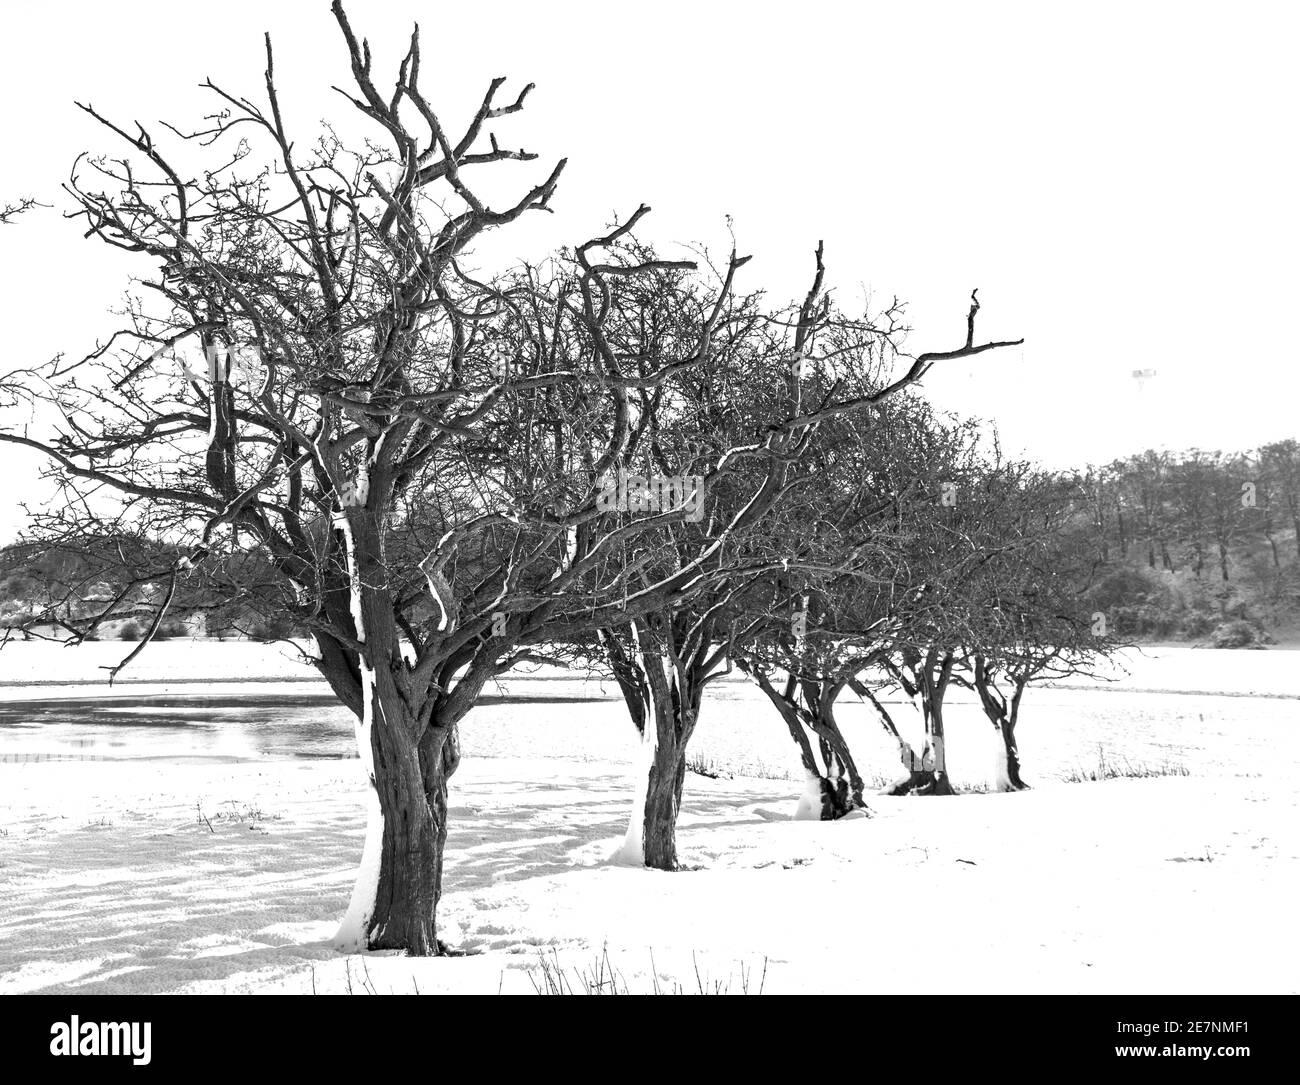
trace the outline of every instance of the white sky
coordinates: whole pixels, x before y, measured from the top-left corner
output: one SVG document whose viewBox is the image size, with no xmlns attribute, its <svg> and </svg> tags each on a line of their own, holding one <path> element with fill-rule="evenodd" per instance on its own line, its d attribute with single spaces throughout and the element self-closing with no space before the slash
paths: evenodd
<svg viewBox="0 0 1300 1085">
<path fill-rule="evenodd" d="M 610 2 L 353 3 L 352 25 L 370 38 L 385 85 L 418 16 L 425 50 L 422 84 L 452 128 L 476 105 L 491 76 L 509 75 L 502 99 L 530 80 L 538 85 L 523 113 L 496 123 L 500 143 L 541 152 L 539 162 L 513 167 L 512 183 L 540 179 L 558 156 L 570 159 L 550 216 L 538 215 L 480 251 L 479 266 L 580 241 L 644 201 L 654 208 L 643 233 L 659 242 L 700 241 L 724 251 L 730 213 L 742 251 L 755 254 L 744 281 L 786 298 L 804 291 L 816 240 L 826 239 L 829 276 L 843 298 L 906 299 L 916 351 L 960 344 L 970 288 L 981 288 L 981 337 L 1026 338 L 1026 346 L 931 372 L 926 391 L 939 406 L 997 420 L 1006 447 L 1061 467 L 1152 447 L 1250 448 L 1300 431 L 1295 310 L 1300 291 L 1300 147 L 1296 132 L 1298 7 L 1279 4 L 1119 3 L 1051 4 Z M 274 36 L 278 87 L 300 144 L 312 142 L 317 119 L 346 117 L 351 107 L 327 88 L 347 81 L 346 52 L 325 0 L 180 5 L 159 0 L 86 1 L 5 6 L 6 60 L 0 67 L 0 202 L 28 194 L 68 207 L 58 188 L 79 151 L 117 151 L 110 136 L 73 107 L 84 100 L 119 122 L 194 124 L 214 103 L 196 86 L 208 74 L 232 92 L 261 95 L 263 30 Z M 6 368 L 62 351 L 80 355 L 116 325 L 107 313 L 131 274 L 153 269 L 90 240 L 55 211 L 41 210 L 0 231 L 0 320 Z M 0 541 L 10 539 L 23 518 L 18 501 L 42 499 L 35 458 L 4 448 Z M 1140 390 L 1132 370 L 1158 370 Z"/>
</svg>

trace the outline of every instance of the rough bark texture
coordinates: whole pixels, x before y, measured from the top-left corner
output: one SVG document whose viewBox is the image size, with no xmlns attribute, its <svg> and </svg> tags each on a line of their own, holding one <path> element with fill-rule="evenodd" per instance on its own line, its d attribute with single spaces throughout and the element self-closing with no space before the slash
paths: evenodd
<svg viewBox="0 0 1300 1085">
<path fill-rule="evenodd" d="M 1012 790 L 1026 790 L 1030 786 L 1022 780 L 1020 773 L 1021 766 L 1014 734 L 1015 723 L 1009 718 L 998 728 L 1004 745 L 1006 773 L 1008 781 Z"/>
<path fill-rule="evenodd" d="M 354 510 L 342 530 L 350 567 L 350 604 L 359 643 L 365 648 L 367 661 L 358 665 L 325 639 L 318 666 L 337 691 L 360 686 L 361 696 L 352 695 L 359 718 L 365 719 L 365 695 L 369 692 L 371 779 L 384 821 L 375 896 L 364 934 L 367 950 L 400 949 L 413 956 L 436 956 L 448 950 L 437 938 L 436 911 L 440 895 L 446 834 L 449 779 L 460 763 L 455 715 L 436 719 L 428 691 L 413 691 L 400 655 L 400 635 L 395 623 L 379 532 L 373 521 Z"/>
<path fill-rule="evenodd" d="M 443 856 L 446 840 L 449 779 L 459 765 L 459 748 L 455 726 L 428 726 L 417 744 L 410 738 L 417 730 L 405 702 L 380 681 L 375 684 L 371 738 L 375 788 L 383 818 L 382 848 L 374 903 L 366 929 L 367 949 L 401 949 L 413 956 L 435 956 L 447 951 L 437 937 L 436 912 L 441 890 Z"/>
<path fill-rule="evenodd" d="M 421 740 L 420 757 L 425 796 L 437 830 L 437 859 L 435 893 L 435 910 L 441 895 L 443 864 L 448 821 L 448 786 L 450 778 L 459 767 L 460 753 L 458 729 L 455 724 L 447 728 L 429 728 Z M 440 939 L 437 944 L 441 953 L 446 949 Z"/>
<path fill-rule="evenodd" d="M 900 670 L 895 670 L 895 677 L 907 695 L 920 703 L 923 715 L 926 746 L 918 764 L 909 765 L 910 776 L 889 790 L 892 795 L 906 794 L 936 796 L 955 794 L 946 765 L 943 707 L 954 664 L 955 654 L 932 648 L 906 664 L 911 672 L 911 679 Z M 891 728 L 896 738 L 898 733 L 891 720 Z"/>
<path fill-rule="evenodd" d="M 648 867 L 664 870 L 677 869 L 676 823 L 680 810 L 686 767 L 686 742 L 673 737 L 681 732 L 669 720 L 669 726 L 660 729 L 658 745 L 650 769 L 644 806 L 642 840 L 644 863 Z"/>
<path fill-rule="evenodd" d="M 820 820 L 826 821 L 837 820 L 855 810 L 865 810 L 866 806 L 862 799 L 861 790 L 855 790 L 848 780 L 842 777 L 820 776 L 819 781 L 821 796 Z"/>
<path fill-rule="evenodd" d="M 921 771 L 922 781 L 913 790 L 913 794 L 930 796 L 951 795 L 955 794 L 946 765 L 945 741 L 942 698 L 939 694 L 939 699 L 929 703 L 927 711 L 927 743 Z"/>
<path fill-rule="evenodd" d="M 837 690 L 823 685 L 816 702 L 808 702 L 809 715 L 808 725 L 817 736 L 821 760 L 827 770 L 820 775 L 822 798 L 821 820 L 836 820 L 855 810 L 865 810 L 866 806 L 863 796 L 864 784 L 850 750 L 834 716 L 833 703 Z"/>
<path fill-rule="evenodd" d="M 850 688 L 862 699 L 869 702 L 876 710 L 882 726 L 897 745 L 902 763 L 908 775 L 884 790 L 884 794 L 895 796 L 906 794 L 927 783 L 929 778 L 923 773 L 923 759 L 917 755 L 909 742 L 903 738 L 889 712 L 871 689 L 855 678 L 849 681 Z"/>
<path fill-rule="evenodd" d="M 1020 773 L 1021 766 L 1015 739 L 1015 730 L 1021 701 L 1027 682 L 1019 677 L 1012 680 L 1015 688 L 1009 701 L 996 688 L 994 674 L 983 657 L 975 657 L 975 688 L 983 709 L 1002 741 L 1005 769 L 1005 780 L 999 782 L 1004 790 L 1026 790 L 1029 786 L 1022 779 Z"/>
<path fill-rule="evenodd" d="M 864 784 L 850 750 L 834 716 L 833 704 L 844 683 L 788 680 L 782 689 L 776 689 L 766 674 L 753 668 L 749 672 L 779 713 L 799 751 L 802 768 L 818 781 L 820 794 L 820 820 L 836 820 L 855 810 L 867 810 L 863 796 Z"/>
<path fill-rule="evenodd" d="M 368 928 L 368 946 L 373 949 L 403 949 L 415 956 L 437 955 L 436 918 L 446 826 L 447 778 L 440 751 L 434 750 L 426 761 L 405 734 L 406 728 L 377 719 L 372 731 L 376 785 L 384 818 L 383 848 L 375 904 Z M 384 705 L 384 712 L 397 711 L 397 706 Z"/>
<path fill-rule="evenodd" d="M 641 806 L 632 816 L 640 818 L 641 861 L 648 867 L 665 870 L 677 869 L 676 825 L 680 809 L 686 772 L 687 746 L 695 728 L 706 685 L 721 673 L 716 668 L 719 656 L 708 650 L 707 644 L 697 652 L 683 654 L 668 647 L 652 633 L 649 623 L 633 623 L 631 645 L 625 646 L 609 630 L 601 634 L 605 652 L 622 692 L 632 720 L 646 745 L 653 737 L 654 753 L 642 766 L 647 775 Z M 661 635 L 671 637 L 667 621 L 659 626 Z M 635 837 L 629 833 L 629 845 Z"/>
<path fill-rule="evenodd" d="M 676 681 L 670 686 L 659 660 L 651 660 L 645 671 L 649 684 L 651 718 L 645 724 L 656 728 L 656 746 L 645 797 L 642 840 L 645 866 L 672 871 L 677 868 L 676 827 L 685 777 L 687 744 L 695 727 L 702 690 L 680 673 L 676 674 Z"/>
</svg>

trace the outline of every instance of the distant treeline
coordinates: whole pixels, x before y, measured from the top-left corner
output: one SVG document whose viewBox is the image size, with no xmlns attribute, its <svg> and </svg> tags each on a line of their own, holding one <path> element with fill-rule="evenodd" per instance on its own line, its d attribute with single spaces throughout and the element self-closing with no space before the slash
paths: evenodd
<svg viewBox="0 0 1300 1085">
<path fill-rule="evenodd" d="M 1099 567 L 1089 598 L 1122 637 L 1200 640 L 1226 647 L 1249 647 L 1300 631 L 1300 443 L 1293 439 L 1271 443 L 1251 452 L 1147 451 L 1077 473 L 1087 522 L 1073 525 L 1091 536 Z M 65 587 L 89 606 L 131 589 L 122 583 L 120 546 L 139 548 L 165 567 L 180 550 L 159 540 L 105 540 L 102 563 L 83 540 L 67 549 L 26 543 L 0 549 L 0 626 L 17 625 Z M 204 577 L 183 580 L 159 636 L 245 637 L 271 639 L 298 633 L 271 604 L 276 576 L 256 553 L 226 556 Z M 139 618 L 107 623 L 93 638 L 137 639 L 147 627 L 158 586 L 138 588 Z M 226 593 L 230 581 L 240 582 L 242 598 L 232 601 Z"/>
<path fill-rule="evenodd" d="M 23 542 L 0 548 L 0 636 L 7 627 L 13 635 L 44 635 L 64 638 L 72 631 L 59 626 L 60 620 L 76 621 L 118 599 L 116 620 L 105 621 L 85 639 L 140 640 L 151 623 L 167 589 L 160 582 L 132 583 L 123 571 L 134 566 L 166 569 L 182 551 L 180 547 L 158 539 L 128 538 L 69 538 L 66 545 Z M 153 636 L 157 639 L 188 637 L 276 639 L 300 632 L 270 605 L 275 595 L 275 576 L 264 556 L 255 552 L 224 555 L 199 575 L 180 579 L 166 617 Z M 16 630 L 35 619 L 42 622 L 23 634 Z M 232 592 L 229 585 L 238 579 L 239 591 Z"/>
<path fill-rule="evenodd" d="M 1291 632 L 1300 622 L 1300 442 L 1284 439 L 1251 452 L 1187 451 L 1147 451 L 1080 474 L 1091 508 L 1091 529 L 1101 569 L 1093 600 L 1124 636 L 1195 639 L 1208 637 L 1225 647 L 1269 642 L 1269 630 Z"/>
</svg>

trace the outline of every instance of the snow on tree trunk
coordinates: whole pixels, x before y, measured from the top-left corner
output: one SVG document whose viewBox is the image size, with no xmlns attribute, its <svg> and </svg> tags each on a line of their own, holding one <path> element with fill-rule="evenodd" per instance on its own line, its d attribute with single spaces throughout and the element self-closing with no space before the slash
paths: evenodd
<svg viewBox="0 0 1300 1085">
<path fill-rule="evenodd" d="M 680 808 L 685 776 L 685 744 L 660 742 L 656 747 L 656 754 L 648 776 L 648 785 L 644 808 L 643 843 L 644 863 L 648 867 L 664 870 L 674 870 L 677 866 L 676 826 Z"/>
<path fill-rule="evenodd" d="M 905 773 L 883 790 L 883 794 L 893 796 L 908 794 L 917 786 L 922 786 L 926 781 L 922 774 L 923 758 L 917 754 L 914 747 L 900 732 L 891 715 L 882 702 L 867 686 L 856 680 L 851 680 L 849 686 L 861 700 L 871 704 L 876 710 L 882 726 L 896 744 Z"/>
<path fill-rule="evenodd" d="M 821 820 L 837 820 L 854 811 L 867 811 L 863 795 L 864 785 L 846 741 L 834 716 L 832 704 L 824 697 L 809 708 L 809 726 L 817 736 L 821 760 L 826 770 L 820 775 L 821 797 Z"/>
<path fill-rule="evenodd" d="M 334 940 L 335 947 L 346 952 L 359 952 L 367 948 L 367 933 L 376 902 L 384 832 L 384 817 L 378 794 L 372 746 L 373 740 L 373 675 L 369 668 L 362 664 L 363 717 L 356 722 L 355 731 L 358 752 L 367 783 L 365 801 L 367 828 L 360 865 L 348 907 Z"/>
<path fill-rule="evenodd" d="M 907 774 L 894 783 L 885 793 L 894 796 L 909 795 L 950 795 L 955 794 L 946 770 L 943 755 L 943 740 L 941 735 L 929 737 L 922 754 L 918 755 L 909 744 L 904 743 L 902 758 Z"/>
<path fill-rule="evenodd" d="M 851 786 L 848 780 L 841 776 L 833 779 L 822 779 L 822 820 L 838 820 L 854 812 L 869 816 L 869 812 L 860 790 Z"/>
<path fill-rule="evenodd" d="M 391 702 L 378 693 L 372 700 L 370 741 L 361 758 L 370 770 L 368 795 L 369 821 L 362 861 L 348 911 L 335 942 L 348 951 L 401 949 L 413 956 L 433 956 L 443 951 L 436 935 L 436 909 L 440 895 L 444 847 L 446 841 L 448 782 L 458 763 L 454 728 L 429 727 L 418 747 L 411 741 L 412 725 L 398 698 Z"/>
<path fill-rule="evenodd" d="M 954 654 L 949 652 L 941 656 L 931 649 L 930 657 L 931 663 L 926 669 L 922 686 L 925 698 L 924 709 L 927 739 L 925 759 L 932 760 L 933 766 L 922 765 L 931 772 L 931 783 L 915 793 L 926 795 L 955 795 L 946 763 L 946 741 L 943 711 L 945 698 L 954 665 Z"/>
<path fill-rule="evenodd" d="M 343 513 L 335 521 L 345 537 L 351 587 L 351 604 L 358 642 L 368 649 L 357 658 L 362 687 L 361 716 L 356 729 L 359 752 L 367 780 L 367 836 L 349 907 L 334 942 L 347 951 L 401 949 L 413 956 L 435 956 L 442 950 L 436 936 L 436 907 L 440 893 L 446 821 L 448 779 L 459 762 L 454 726 L 432 720 L 421 736 L 414 709 L 401 694 L 385 649 L 396 643 L 389 601 L 371 595 L 382 581 L 376 565 L 378 546 L 364 521 L 354 526 Z"/>
<path fill-rule="evenodd" d="M 837 770 L 832 768 L 827 776 L 814 771 L 806 773 L 806 787 L 798 802 L 794 815 L 794 820 L 811 820 L 830 821 L 837 820 L 855 811 L 867 811 L 860 793 L 855 794 L 846 779 L 835 774 Z"/>
<path fill-rule="evenodd" d="M 673 871 L 677 866 L 676 829 L 686 771 L 686 746 L 694 728 L 694 711 L 690 708 L 682 708 L 664 684 L 651 681 L 650 710 L 642 730 L 640 763 L 637 770 L 636 793 L 625 841 L 618 857 L 622 862 Z"/>
<path fill-rule="evenodd" d="M 950 653 L 940 658 L 936 650 L 931 650 L 927 662 L 918 671 L 918 680 L 913 688 L 921 703 L 925 737 L 925 746 L 919 761 L 914 759 L 908 777 L 894 786 L 889 793 L 895 795 L 909 794 L 928 796 L 955 795 L 947 767 L 946 759 L 943 707 L 954 659 Z"/>
<path fill-rule="evenodd" d="M 805 770 L 810 779 L 809 786 L 796 812 L 796 820 L 801 819 L 800 811 L 807 802 L 815 812 L 807 815 L 808 819 L 828 821 L 837 820 L 856 810 L 866 811 L 861 778 L 834 721 L 822 719 L 816 728 L 820 758 L 813 754 L 811 743 L 801 749 Z M 803 727 L 802 722 L 796 721 L 794 726 Z M 815 794 L 815 808 L 811 806 Z"/>
<path fill-rule="evenodd" d="M 949 654 L 941 659 L 932 650 L 930 658 L 918 671 L 915 683 L 903 681 L 903 690 L 915 704 L 919 700 L 923 721 L 925 745 L 919 757 L 912 745 L 903 738 L 892 718 L 879 699 L 860 683 L 850 683 L 852 689 L 874 705 L 884 727 L 897 742 L 906 774 L 884 791 L 889 795 L 954 795 L 946 763 L 943 711 L 943 704 L 953 665 L 953 656 Z"/>
<path fill-rule="evenodd" d="M 998 753 L 997 776 L 997 789 L 1004 792 L 1026 790 L 1028 786 L 1021 777 L 1020 772 L 1021 765 L 1014 735 L 1014 722 L 1005 718 L 997 728 L 1001 741 L 1002 748 Z"/>
<path fill-rule="evenodd" d="M 864 786 L 846 742 L 834 716 L 829 692 L 815 683 L 814 690 L 802 690 L 803 705 L 797 699 L 801 692 L 793 680 L 788 682 L 783 693 L 777 690 L 765 673 L 750 669 L 748 673 L 777 709 L 799 751 L 801 764 L 805 772 L 806 789 L 797 802 L 794 820 L 836 820 L 856 810 L 867 811 L 863 795 Z"/>
<path fill-rule="evenodd" d="M 823 793 L 823 779 L 817 772 L 805 770 L 805 788 L 798 801 L 793 816 L 794 821 L 822 821 Z"/>
<path fill-rule="evenodd" d="M 919 795 L 955 795 L 946 764 L 944 725 L 941 700 L 931 707 L 926 749 L 923 758 L 922 772 L 928 774 L 928 782 L 914 792 Z"/>
<path fill-rule="evenodd" d="M 976 678 L 975 687 L 986 715 L 1000 739 L 1000 747 L 996 753 L 995 783 L 998 791 L 1005 792 L 1024 790 L 1029 787 L 1020 776 L 1020 761 L 1015 739 L 1015 730 L 1019 708 L 1027 679 L 1016 679 L 1014 692 L 1010 699 L 1001 695 L 994 684 L 994 680 L 983 658 L 976 660 L 975 674 Z"/>
<path fill-rule="evenodd" d="M 639 755 L 635 770 L 634 796 L 624 843 L 615 858 L 618 862 L 638 866 L 645 866 L 644 837 L 644 814 L 649 788 L 650 776 L 654 767 L 657 739 L 657 729 L 651 726 L 644 726 L 641 732 Z"/>
<path fill-rule="evenodd" d="M 434 770 L 432 804 L 417 749 L 408 741 L 384 741 L 392 737 L 389 731 L 381 729 L 376 747 L 380 802 L 384 815 L 380 869 L 375 902 L 367 933 L 370 949 L 404 949 L 414 956 L 437 955 L 435 920 L 445 836 L 446 776 Z M 435 812 L 435 806 L 443 812 L 440 819 Z"/>
</svg>

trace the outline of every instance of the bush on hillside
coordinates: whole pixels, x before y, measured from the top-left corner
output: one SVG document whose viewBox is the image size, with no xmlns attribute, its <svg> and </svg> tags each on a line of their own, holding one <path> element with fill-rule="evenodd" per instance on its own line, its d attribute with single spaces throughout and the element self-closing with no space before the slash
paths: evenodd
<svg viewBox="0 0 1300 1085">
<path fill-rule="evenodd" d="M 1272 638 L 1260 628 L 1245 620 L 1235 620 L 1217 625 L 1210 636 L 1211 645 L 1215 648 L 1232 649 L 1260 649 L 1272 642 Z"/>
</svg>

